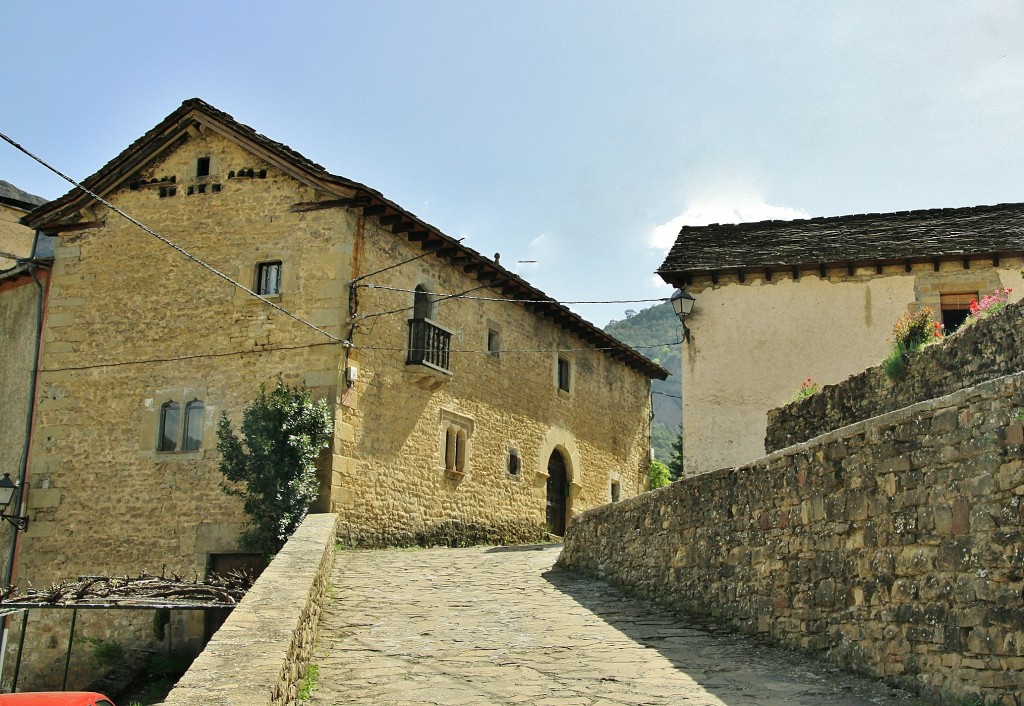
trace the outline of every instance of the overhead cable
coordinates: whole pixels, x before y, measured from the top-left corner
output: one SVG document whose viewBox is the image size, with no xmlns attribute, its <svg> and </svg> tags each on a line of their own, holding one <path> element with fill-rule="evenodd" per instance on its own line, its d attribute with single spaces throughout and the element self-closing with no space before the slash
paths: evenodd
<svg viewBox="0 0 1024 706">
<path fill-rule="evenodd" d="M 104 199 L 46 162 L 0 131 L 0 138 L 66 181 L 101 203 L 106 207 L 205 269 L 281 313 L 306 326 L 336 343 L 348 345 L 348 342 L 332 334 L 291 312 L 252 290 L 194 255 Z"/>
<path fill-rule="evenodd" d="M 566 301 L 550 299 L 541 299 L 537 300 L 508 298 L 467 296 L 463 294 L 452 294 L 420 291 L 422 293 L 447 299 L 453 298 L 486 301 L 520 303 L 574 304 L 620 304 L 662 302 L 670 301 L 668 297 L 644 299 L 622 300 L 588 300 Z M 409 293 L 418 293 L 414 290 L 373 284 L 361 284 L 357 287 L 377 289 Z"/>
</svg>

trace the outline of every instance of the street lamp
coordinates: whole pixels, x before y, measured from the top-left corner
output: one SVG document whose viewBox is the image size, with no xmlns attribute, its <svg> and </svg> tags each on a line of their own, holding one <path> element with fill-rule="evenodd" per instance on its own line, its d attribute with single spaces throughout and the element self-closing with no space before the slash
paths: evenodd
<svg viewBox="0 0 1024 706">
<path fill-rule="evenodd" d="M 692 311 L 695 301 L 694 297 L 682 289 L 677 289 L 670 299 L 673 309 L 680 321 L 684 334 L 684 338 L 688 343 L 690 339 L 690 332 L 685 323 L 685 319 Z"/>
<path fill-rule="evenodd" d="M 9 473 L 4 473 L 2 478 L 0 478 L 0 517 L 8 521 L 18 530 L 25 531 L 27 528 L 29 518 L 15 515 L 5 514 L 8 508 L 13 499 L 18 488 L 11 479 Z"/>
</svg>

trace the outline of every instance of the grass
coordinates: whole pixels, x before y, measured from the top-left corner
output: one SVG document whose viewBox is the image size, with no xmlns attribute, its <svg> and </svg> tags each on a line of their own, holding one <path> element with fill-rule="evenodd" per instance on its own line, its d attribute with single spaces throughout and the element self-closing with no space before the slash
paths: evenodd
<svg viewBox="0 0 1024 706">
<path fill-rule="evenodd" d="M 307 669 L 306 675 L 299 684 L 297 697 L 300 703 L 307 702 L 311 697 L 316 685 L 319 675 L 319 666 L 312 662 Z"/>
<path fill-rule="evenodd" d="M 895 344 L 887 356 L 882 363 L 883 372 L 888 380 L 901 380 L 906 374 L 908 365 L 907 364 L 906 348 L 900 344 Z"/>
</svg>

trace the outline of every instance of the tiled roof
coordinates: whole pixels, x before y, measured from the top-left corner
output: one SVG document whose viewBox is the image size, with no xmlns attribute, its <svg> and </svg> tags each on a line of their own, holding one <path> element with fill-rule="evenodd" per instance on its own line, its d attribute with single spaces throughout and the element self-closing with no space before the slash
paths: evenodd
<svg viewBox="0 0 1024 706">
<path fill-rule="evenodd" d="M 845 263 L 907 262 L 978 255 L 1024 253 L 1024 203 L 988 206 L 921 210 L 880 214 L 869 214 L 787 221 L 769 221 L 728 225 L 684 226 L 658 272 L 666 280 L 675 283 L 684 275 L 700 273 Z"/>
<path fill-rule="evenodd" d="M 323 191 L 341 197 L 333 201 L 308 204 L 310 208 L 329 205 L 362 210 L 365 215 L 388 218 L 388 227 L 397 235 L 436 251 L 436 255 L 485 283 L 490 282 L 508 297 L 524 300 L 523 306 L 550 319 L 558 326 L 577 335 L 591 345 L 650 378 L 666 379 L 670 373 L 664 368 L 590 323 L 493 260 L 462 244 L 384 197 L 381 193 L 355 181 L 328 173 L 325 168 L 286 146 L 269 138 L 198 98 L 183 101 L 180 107 L 81 184 L 100 196 L 126 182 L 147 159 L 166 149 L 182 136 L 184 130 L 198 122 L 205 126 L 228 133 L 262 152 L 293 175 Z M 27 225 L 56 232 L 60 224 L 70 224 L 81 220 L 80 210 L 92 199 L 79 190 L 74 189 L 63 196 L 37 209 L 21 220 Z"/>
<path fill-rule="evenodd" d="M 24 191 L 4 180 L 0 180 L 0 201 L 29 211 L 33 207 L 46 203 L 47 199 Z"/>
</svg>

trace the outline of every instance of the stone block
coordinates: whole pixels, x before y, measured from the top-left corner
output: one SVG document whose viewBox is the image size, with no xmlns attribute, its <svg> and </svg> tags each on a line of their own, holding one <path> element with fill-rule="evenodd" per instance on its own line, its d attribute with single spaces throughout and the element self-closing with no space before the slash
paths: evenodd
<svg viewBox="0 0 1024 706">
<path fill-rule="evenodd" d="M 28 497 L 28 507 L 31 509 L 50 508 L 57 507 L 61 501 L 61 490 L 54 488 L 48 489 L 30 489 Z"/>
<path fill-rule="evenodd" d="M 952 506 L 952 521 L 951 530 L 953 535 L 966 535 L 970 530 L 970 504 L 965 500 L 956 500 Z"/>
</svg>

